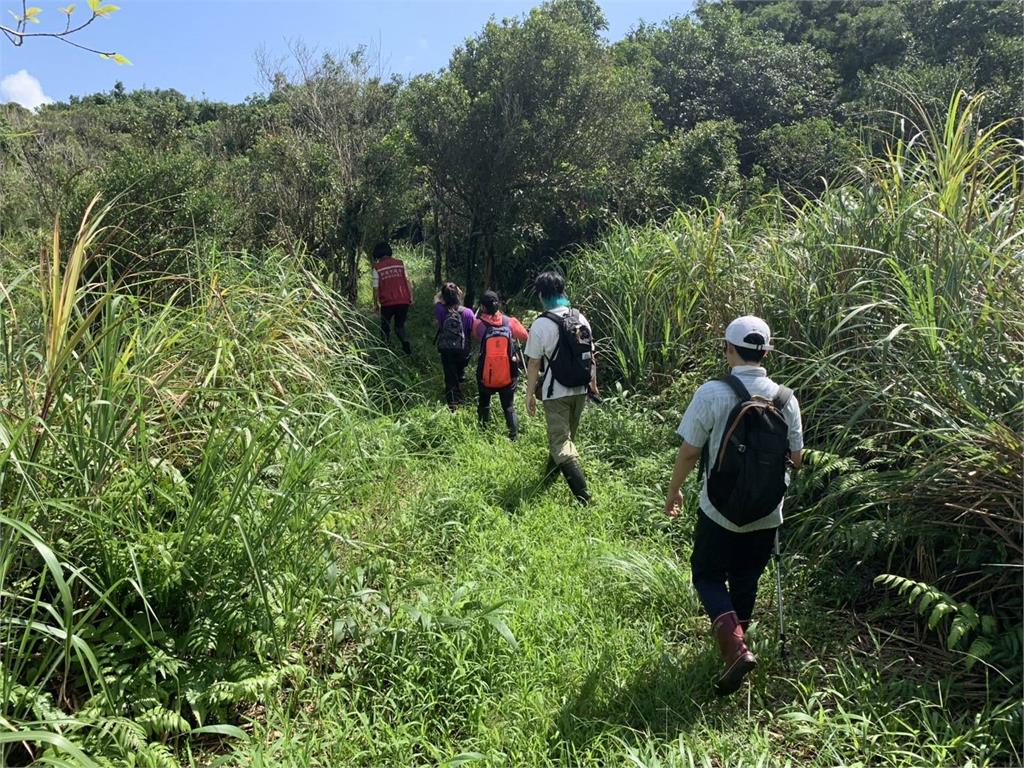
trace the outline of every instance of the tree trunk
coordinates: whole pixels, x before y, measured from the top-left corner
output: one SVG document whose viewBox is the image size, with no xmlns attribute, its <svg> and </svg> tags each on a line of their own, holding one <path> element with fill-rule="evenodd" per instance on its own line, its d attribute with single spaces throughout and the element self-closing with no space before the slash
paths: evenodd
<svg viewBox="0 0 1024 768">
<path fill-rule="evenodd" d="M 464 302 L 465 306 L 473 306 L 475 298 L 476 259 L 479 241 L 478 220 L 475 213 L 471 219 L 466 260 L 465 284 L 464 289 L 465 293 Z"/>
<path fill-rule="evenodd" d="M 444 263 L 442 267 L 442 283 L 446 277 L 451 274 L 451 271 L 458 262 L 458 258 L 456 240 L 453 236 L 450 229 L 448 229 L 445 236 L 444 259 Z"/>
<path fill-rule="evenodd" d="M 485 290 L 490 290 L 494 288 L 495 250 L 495 238 L 492 233 L 486 237 L 485 246 L 484 275 L 483 286 Z"/>
<path fill-rule="evenodd" d="M 358 249 L 354 246 L 350 246 L 346 250 L 347 271 L 345 289 L 345 294 L 354 304 L 358 294 Z"/>
<path fill-rule="evenodd" d="M 439 216 L 436 204 L 433 208 L 433 235 L 434 257 L 434 282 L 435 288 L 439 288 L 442 280 L 442 253 Z"/>
<path fill-rule="evenodd" d="M 343 213 L 344 224 L 339 244 L 345 255 L 345 272 L 344 281 L 339 287 L 347 298 L 355 304 L 358 293 L 359 259 L 359 248 L 363 238 L 363 233 L 360 226 L 360 218 L 361 206 L 346 204 Z"/>
</svg>

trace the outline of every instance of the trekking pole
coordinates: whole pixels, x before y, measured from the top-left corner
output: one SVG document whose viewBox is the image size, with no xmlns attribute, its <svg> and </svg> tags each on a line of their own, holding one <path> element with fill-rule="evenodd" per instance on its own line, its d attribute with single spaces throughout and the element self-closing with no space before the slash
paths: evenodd
<svg viewBox="0 0 1024 768">
<path fill-rule="evenodd" d="M 780 546 L 780 528 L 776 528 L 774 546 L 775 570 L 776 575 L 778 608 L 780 653 L 784 665 L 789 668 L 790 662 L 787 645 L 784 622 L 783 592 L 782 585 L 782 562 Z"/>
</svg>

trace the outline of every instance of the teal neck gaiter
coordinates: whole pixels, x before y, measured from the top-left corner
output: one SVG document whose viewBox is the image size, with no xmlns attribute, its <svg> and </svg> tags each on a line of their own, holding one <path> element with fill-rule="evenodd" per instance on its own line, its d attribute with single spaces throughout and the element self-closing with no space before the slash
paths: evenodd
<svg viewBox="0 0 1024 768">
<path fill-rule="evenodd" d="M 570 307 L 570 300 L 564 295 L 542 298 L 542 303 L 545 311 L 550 311 L 558 307 Z"/>
</svg>

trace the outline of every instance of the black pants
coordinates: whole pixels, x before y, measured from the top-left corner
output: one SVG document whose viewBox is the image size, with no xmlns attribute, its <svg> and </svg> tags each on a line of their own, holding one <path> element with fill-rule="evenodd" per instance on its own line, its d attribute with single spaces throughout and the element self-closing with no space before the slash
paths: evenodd
<svg viewBox="0 0 1024 768">
<path fill-rule="evenodd" d="M 735 610 L 739 621 L 749 621 L 754 607 L 759 579 L 766 567 L 771 555 L 776 529 L 772 528 L 744 533 L 738 533 L 725 529 L 708 518 L 703 512 L 699 511 L 695 529 L 691 566 L 692 582 L 709 617 L 713 621 L 720 615 Z"/>
<path fill-rule="evenodd" d="M 391 331 L 391 321 L 394 320 L 394 327 L 395 333 L 401 342 L 405 352 L 409 352 L 411 348 L 405 328 L 405 323 L 408 315 L 409 305 L 394 305 L 390 306 L 381 307 L 380 317 L 385 343 L 389 343 Z"/>
<path fill-rule="evenodd" d="M 465 378 L 465 370 L 467 366 L 469 357 L 466 351 L 440 351 L 441 362 L 444 376 L 445 396 L 448 407 L 453 410 L 464 401 L 461 385 Z"/>
<path fill-rule="evenodd" d="M 494 394 L 498 395 L 505 419 L 510 439 L 515 440 L 518 434 L 518 419 L 514 404 L 514 399 L 517 385 L 516 381 L 506 387 L 498 389 L 487 388 L 478 379 L 478 417 L 481 424 L 485 424 L 489 421 L 491 400 Z"/>
</svg>

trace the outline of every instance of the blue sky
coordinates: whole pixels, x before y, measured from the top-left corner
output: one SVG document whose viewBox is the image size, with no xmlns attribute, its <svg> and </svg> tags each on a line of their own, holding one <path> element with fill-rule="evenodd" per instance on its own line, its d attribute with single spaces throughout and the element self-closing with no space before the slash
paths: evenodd
<svg viewBox="0 0 1024 768">
<path fill-rule="evenodd" d="M 254 54 L 262 46 L 272 55 L 284 52 L 291 38 L 325 50 L 344 51 L 365 43 L 377 54 L 384 70 L 405 75 L 437 70 L 445 66 L 453 48 L 481 28 L 491 15 L 501 18 L 520 15 L 539 3 L 509 0 L 103 0 L 122 8 L 108 18 L 99 19 L 73 39 L 92 47 L 120 51 L 134 63 L 123 67 L 53 40 L 35 38 L 17 49 L 0 37 L 0 101 L 17 100 L 14 94 L 29 93 L 25 98 L 65 100 L 70 96 L 109 90 L 118 79 L 129 88 L 175 88 L 189 96 L 236 102 L 262 89 Z M 601 3 L 609 22 L 608 39 L 619 40 L 640 20 L 657 21 L 692 10 L 694 0 L 605 0 Z M 63 1 L 33 0 L 30 4 L 42 8 L 40 31 L 61 26 Z M 21 0 L 0 0 L 4 24 L 11 21 L 8 10 L 21 10 Z M 86 14 L 87 0 L 77 0 L 76 16 Z"/>
</svg>

